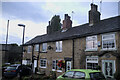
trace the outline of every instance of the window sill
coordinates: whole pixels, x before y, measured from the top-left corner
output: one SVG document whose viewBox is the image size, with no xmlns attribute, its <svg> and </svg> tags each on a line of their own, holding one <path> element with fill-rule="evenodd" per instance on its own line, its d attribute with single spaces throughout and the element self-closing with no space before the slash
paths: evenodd
<svg viewBox="0 0 120 80">
<path fill-rule="evenodd" d="M 101 49 L 101 51 L 116 51 L 118 49 L 114 48 L 112 49 Z"/>
<path fill-rule="evenodd" d="M 54 69 L 52 69 L 52 71 L 57 71 Z"/>
<path fill-rule="evenodd" d="M 61 50 L 56 50 L 57 53 L 58 51 L 58 53 L 63 51 Z"/>
<path fill-rule="evenodd" d="M 99 49 L 87 49 L 84 51 L 97 51 Z"/>
<path fill-rule="evenodd" d="M 42 68 L 47 68 L 45 67 L 39 67 Z"/>
<path fill-rule="evenodd" d="M 33 52 L 27 52 L 28 54 Z"/>
<path fill-rule="evenodd" d="M 52 69 L 52 71 L 62 72 L 62 70 L 58 70 Z"/>
<path fill-rule="evenodd" d="M 41 51 L 41 53 L 47 53 L 47 51 Z"/>
<path fill-rule="evenodd" d="M 38 52 L 40 51 L 36 51 L 34 52 Z"/>
<path fill-rule="evenodd" d="M 57 72 L 62 72 L 62 70 L 57 70 Z"/>
</svg>

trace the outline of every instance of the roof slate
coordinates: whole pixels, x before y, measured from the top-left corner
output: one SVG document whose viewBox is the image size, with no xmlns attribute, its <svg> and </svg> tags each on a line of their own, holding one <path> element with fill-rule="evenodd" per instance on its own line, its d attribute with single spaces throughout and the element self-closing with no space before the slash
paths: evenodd
<svg viewBox="0 0 120 80">
<path fill-rule="evenodd" d="M 89 23 L 88 23 L 81 25 L 73 27 L 69 29 L 65 32 L 58 31 L 51 34 L 46 34 L 38 36 L 37 36 L 29 41 L 25 43 L 25 45 L 29 45 L 34 44 L 47 42 L 56 41 L 70 39 L 78 38 L 83 37 L 94 35 L 105 33 L 112 32 L 120 31 L 120 16 L 115 16 L 117 17 L 114 17 L 102 20 L 101 21 L 97 23 L 92 26 L 89 26 Z"/>
</svg>

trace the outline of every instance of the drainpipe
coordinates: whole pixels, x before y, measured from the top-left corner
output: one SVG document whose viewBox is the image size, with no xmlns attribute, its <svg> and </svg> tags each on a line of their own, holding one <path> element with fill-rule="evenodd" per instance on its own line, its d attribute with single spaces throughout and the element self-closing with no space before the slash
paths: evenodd
<svg viewBox="0 0 120 80">
<path fill-rule="evenodd" d="M 34 57 L 33 59 L 34 51 L 34 45 L 32 45 L 32 71 L 33 73 L 34 65 Z"/>
<path fill-rule="evenodd" d="M 39 66 L 38 67 L 38 63 L 40 56 L 40 43 L 39 45 L 39 49 L 37 59 L 37 70 Z"/>
<path fill-rule="evenodd" d="M 73 43 L 73 47 L 72 50 L 73 48 L 72 53 L 73 65 L 73 70 L 74 68 L 74 39 L 72 39 Z"/>
</svg>

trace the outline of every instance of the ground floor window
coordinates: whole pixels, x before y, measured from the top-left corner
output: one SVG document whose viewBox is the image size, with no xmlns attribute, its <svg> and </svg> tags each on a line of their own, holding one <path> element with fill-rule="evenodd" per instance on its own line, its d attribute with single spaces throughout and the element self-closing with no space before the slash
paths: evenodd
<svg viewBox="0 0 120 80">
<path fill-rule="evenodd" d="M 40 67 L 42 68 L 46 68 L 47 66 L 47 60 L 45 59 L 40 59 Z"/>
<path fill-rule="evenodd" d="M 98 66 L 98 57 L 96 56 L 89 56 L 91 57 L 87 56 L 86 59 L 86 68 L 89 69 L 96 69 L 96 66 Z"/>
<path fill-rule="evenodd" d="M 59 60 L 53 60 L 52 67 L 52 71 L 62 72 L 62 68 L 61 68 L 57 65 Z"/>
</svg>

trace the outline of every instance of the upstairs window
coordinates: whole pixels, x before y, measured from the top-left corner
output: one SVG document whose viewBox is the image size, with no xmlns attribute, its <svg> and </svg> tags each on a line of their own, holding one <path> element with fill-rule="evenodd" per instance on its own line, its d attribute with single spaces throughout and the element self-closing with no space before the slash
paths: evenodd
<svg viewBox="0 0 120 80">
<path fill-rule="evenodd" d="M 89 36 L 91 37 L 86 37 L 86 50 L 97 50 L 98 46 L 97 48 L 97 36 Z"/>
<path fill-rule="evenodd" d="M 62 52 L 62 41 L 57 41 L 56 44 L 56 52 Z"/>
<path fill-rule="evenodd" d="M 38 53 L 39 49 L 39 44 L 36 44 L 35 47 L 35 51 L 37 51 Z"/>
<path fill-rule="evenodd" d="M 47 43 L 43 43 L 42 46 L 42 52 L 47 52 Z"/>
<path fill-rule="evenodd" d="M 116 49 L 115 34 L 104 34 L 106 35 L 102 35 L 102 48 L 103 50 L 107 50 Z"/>
<path fill-rule="evenodd" d="M 30 53 L 32 52 L 32 46 L 28 46 L 27 52 Z"/>
</svg>

